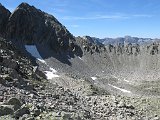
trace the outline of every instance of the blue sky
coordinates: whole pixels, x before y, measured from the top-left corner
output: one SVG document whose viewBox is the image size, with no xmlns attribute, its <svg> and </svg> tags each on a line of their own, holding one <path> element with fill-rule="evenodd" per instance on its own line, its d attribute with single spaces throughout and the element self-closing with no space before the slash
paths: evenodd
<svg viewBox="0 0 160 120">
<path fill-rule="evenodd" d="M 2 0 L 1 3 L 2 4 L 7 8 L 12 11 L 22 2 L 26 2 L 42 10 L 51 14 L 57 18 L 73 35 L 77 36 L 81 36 L 88 35 L 101 38 L 108 37 L 122 37 L 126 35 L 136 36 L 139 37 L 143 37 L 160 38 L 160 0 L 24 0 L 26 1 L 18 0 Z"/>
</svg>

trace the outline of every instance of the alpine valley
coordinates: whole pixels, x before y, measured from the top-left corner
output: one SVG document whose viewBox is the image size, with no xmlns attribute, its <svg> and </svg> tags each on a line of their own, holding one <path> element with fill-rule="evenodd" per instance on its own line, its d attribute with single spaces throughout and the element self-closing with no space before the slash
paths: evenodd
<svg viewBox="0 0 160 120">
<path fill-rule="evenodd" d="M 40 10 L 26 3 L 21 3 L 12 13 L 2 5 L 0 3 L 0 120 L 160 120 L 160 114 L 160 52 L 159 39 L 141 38 L 127 36 L 120 38 L 107 38 L 101 39 L 89 36 L 77 37 L 73 36 L 55 17 Z"/>
</svg>

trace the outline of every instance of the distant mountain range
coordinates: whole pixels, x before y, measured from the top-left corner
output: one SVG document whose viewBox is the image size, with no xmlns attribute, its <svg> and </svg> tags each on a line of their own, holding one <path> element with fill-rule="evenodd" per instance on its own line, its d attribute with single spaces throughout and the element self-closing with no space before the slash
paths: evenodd
<svg viewBox="0 0 160 120">
<path fill-rule="evenodd" d="M 140 44 L 145 43 L 149 43 L 155 41 L 160 41 L 160 39 L 145 38 L 141 38 L 129 36 L 125 36 L 125 37 L 110 38 L 107 37 L 102 39 L 94 37 L 92 37 L 92 40 L 97 43 L 101 43 L 105 45 L 112 44 L 122 43 L 120 44 L 128 43 L 136 43 Z"/>
<path fill-rule="evenodd" d="M 160 88 L 157 86 L 160 86 L 160 44 L 154 43 L 144 46 L 136 44 L 120 45 L 108 45 L 106 44 L 127 43 L 140 43 L 156 41 L 157 39 L 132 37 L 128 36 L 117 38 L 106 38 L 102 39 L 88 36 L 80 37 L 73 36 L 55 17 L 36 8 L 26 3 L 21 3 L 12 13 L 2 5 L 0 3 L 0 120 L 4 119 L 13 120 L 33 120 L 37 119 L 66 120 L 93 120 L 130 119 L 140 120 L 145 119 L 159 120 L 159 104 Z M 144 100 L 145 104 L 141 104 Z M 152 114 L 154 118 L 152 119 Z"/>
</svg>

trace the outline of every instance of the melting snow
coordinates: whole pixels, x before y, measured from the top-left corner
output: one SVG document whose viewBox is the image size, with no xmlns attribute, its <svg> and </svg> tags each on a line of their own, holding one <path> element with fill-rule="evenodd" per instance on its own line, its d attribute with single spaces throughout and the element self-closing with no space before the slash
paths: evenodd
<svg viewBox="0 0 160 120">
<path fill-rule="evenodd" d="M 55 74 L 51 71 L 44 71 L 46 76 L 47 76 L 47 79 L 52 79 L 60 76 Z"/>
<path fill-rule="evenodd" d="M 46 64 L 46 61 L 42 59 L 37 58 L 37 60 L 38 60 L 43 63 Z"/>
<path fill-rule="evenodd" d="M 48 66 L 45 60 L 43 60 L 43 59 L 40 55 L 35 45 L 25 45 L 25 49 L 34 57 L 41 62 L 45 64 L 49 67 L 49 64 Z M 44 71 L 45 75 L 46 75 L 47 79 L 52 79 L 60 76 L 54 73 L 58 72 L 54 69 L 50 67 L 49 70 L 51 71 Z"/>
<path fill-rule="evenodd" d="M 42 59 L 42 58 L 39 53 L 35 45 L 25 45 L 26 50 L 33 56 L 36 58 Z"/>
<path fill-rule="evenodd" d="M 40 55 L 35 45 L 25 45 L 25 49 L 34 57 L 41 62 L 46 64 L 46 63 Z"/>
<path fill-rule="evenodd" d="M 123 92 L 130 93 L 132 92 L 127 90 L 111 85 L 111 84 L 107 84 L 110 86 Z"/>
<path fill-rule="evenodd" d="M 49 69 L 54 73 L 58 72 L 54 69 L 50 67 Z"/>
<path fill-rule="evenodd" d="M 83 60 L 81 57 L 77 57 L 81 60 Z"/>
<path fill-rule="evenodd" d="M 92 80 L 96 80 L 98 78 L 96 77 L 92 77 L 91 76 Z"/>
</svg>

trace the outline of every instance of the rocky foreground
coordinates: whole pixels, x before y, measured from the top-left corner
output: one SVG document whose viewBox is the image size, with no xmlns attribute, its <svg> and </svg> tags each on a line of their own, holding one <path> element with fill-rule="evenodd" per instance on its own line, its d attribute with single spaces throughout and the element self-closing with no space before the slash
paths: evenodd
<svg viewBox="0 0 160 120">
<path fill-rule="evenodd" d="M 26 57 L 19 51 L 13 46 L 11 42 L 8 42 L 4 39 L 0 38 L 0 69 L 1 67 L 0 74 L 0 119 L 6 119 L 10 120 L 14 119 L 27 120 L 48 120 L 46 119 L 57 120 L 109 120 L 113 119 L 114 120 L 153 120 L 151 119 L 158 120 L 159 118 L 159 112 L 158 110 L 160 106 L 158 103 L 159 100 L 154 98 L 150 99 L 144 98 L 129 98 L 120 96 L 104 95 L 92 94 L 94 95 L 84 95 L 79 92 L 74 91 L 74 92 L 66 87 L 51 83 L 45 79 L 44 73 L 40 72 L 30 59 Z"/>
</svg>

